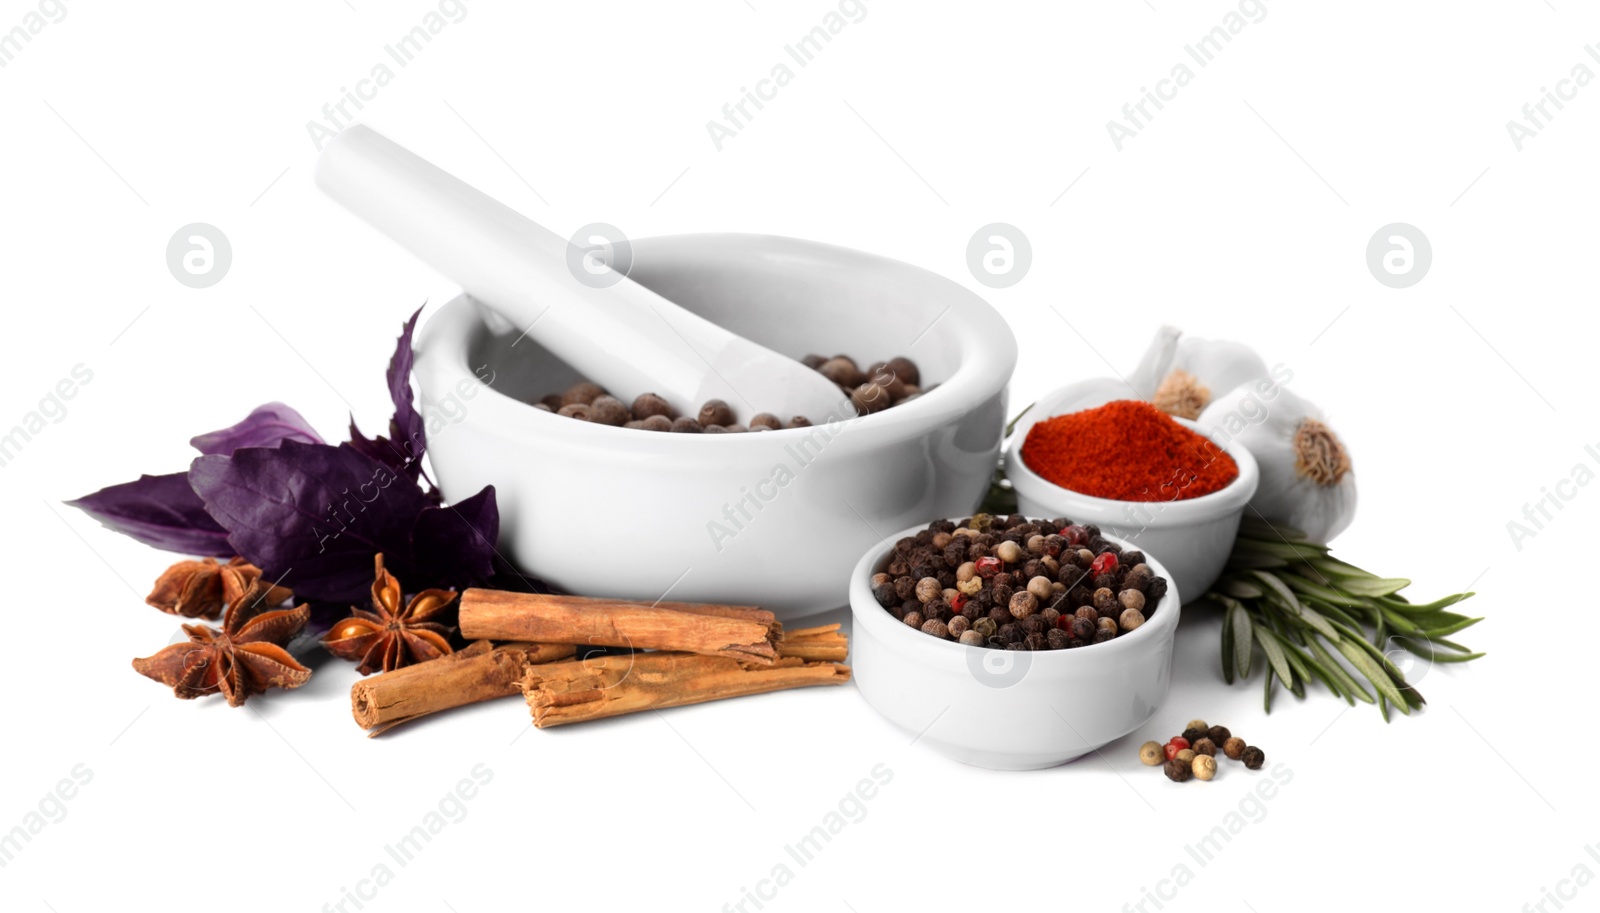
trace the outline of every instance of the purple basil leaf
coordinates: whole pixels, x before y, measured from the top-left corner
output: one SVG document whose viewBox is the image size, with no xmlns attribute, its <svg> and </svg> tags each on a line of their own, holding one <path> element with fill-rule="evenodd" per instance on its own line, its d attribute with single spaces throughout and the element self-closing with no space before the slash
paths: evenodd
<svg viewBox="0 0 1600 913">
<path fill-rule="evenodd" d="M 411 536 L 419 516 L 429 504 L 415 482 L 347 445 L 306 444 L 288 439 L 279 448 L 244 448 L 230 456 L 202 455 L 190 466 L 189 481 L 211 515 L 225 528 L 234 549 L 305 600 L 362 604 L 367 601 L 374 573 L 373 556 L 382 551 L 386 565 L 407 587 L 411 561 Z"/>
<path fill-rule="evenodd" d="M 230 427 L 199 435 L 191 439 L 190 444 L 203 454 L 228 455 L 238 449 L 248 447 L 276 447 L 285 440 L 294 440 L 306 443 L 319 444 L 324 443 L 307 421 L 294 409 L 282 403 L 272 402 L 257 407 L 244 419 Z"/>
<path fill-rule="evenodd" d="M 200 497 L 191 487 L 186 472 L 158 476 L 142 475 L 136 481 L 115 485 L 66 503 L 85 512 L 109 529 L 126 535 L 155 548 L 198 556 L 232 557 L 236 552 L 227 539 L 227 531 L 209 515 Z"/>
<path fill-rule="evenodd" d="M 489 579 L 494 573 L 495 546 L 498 540 L 499 518 L 494 487 L 490 484 L 472 497 L 449 506 L 427 507 L 417 518 L 412 538 L 414 560 L 411 578 L 400 577 L 408 590 L 431 588 L 463 588 Z"/>
<path fill-rule="evenodd" d="M 410 378 L 414 360 L 413 337 L 415 327 L 423 308 L 419 306 L 404 325 L 386 374 L 391 399 L 395 409 L 390 425 L 391 440 L 402 444 L 403 449 L 410 455 L 414 464 L 419 460 L 426 446 L 424 423 L 415 407 Z"/>
<path fill-rule="evenodd" d="M 420 306 L 404 324 L 385 376 L 395 410 L 388 424 L 388 437 L 380 436 L 369 439 L 364 436 L 352 418 L 350 428 L 350 443 L 360 452 L 389 466 L 413 479 L 422 477 L 421 459 L 426 447 L 424 423 L 415 407 L 410 378 L 414 357 L 412 341 L 415 326 L 422 310 Z"/>
</svg>

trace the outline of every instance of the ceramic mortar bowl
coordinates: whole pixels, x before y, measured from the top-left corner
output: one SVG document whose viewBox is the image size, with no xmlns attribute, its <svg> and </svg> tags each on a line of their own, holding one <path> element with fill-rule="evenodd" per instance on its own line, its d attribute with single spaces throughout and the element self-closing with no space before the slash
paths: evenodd
<svg viewBox="0 0 1600 913">
<path fill-rule="evenodd" d="M 945 641 L 904 625 L 875 601 L 870 588 L 871 575 L 884 569 L 895 540 L 914 535 L 926 525 L 918 524 L 885 539 L 863 556 L 850 577 L 850 598 L 853 622 L 850 660 L 856 685 L 869 704 L 889 721 L 946 756 L 970 765 L 1007 770 L 1037 769 L 1066 763 L 1125 735 L 1147 722 L 1167 697 L 1181 599 L 1176 586 L 1170 588 L 1145 624 L 1106 643 L 1055 651 L 1009 651 Z M 1146 561 L 1156 575 L 1171 577 L 1155 557 L 1146 552 Z M 1127 548 L 1129 543 L 1107 536 Z"/>
<path fill-rule="evenodd" d="M 1021 457 L 1021 447 L 1032 424 L 1050 417 L 1091 408 L 1128 396 L 1127 387 L 1092 381 L 1063 388 L 1040 400 L 1017 425 L 1006 454 L 1005 471 L 1017 494 L 1020 512 L 1028 516 L 1065 517 L 1079 523 L 1098 525 L 1106 535 L 1125 539 L 1150 556 L 1158 557 L 1171 572 L 1169 579 L 1189 599 L 1200 597 L 1218 579 L 1230 554 L 1242 514 L 1259 485 L 1259 470 L 1254 458 L 1240 443 L 1222 443 L 1190 420 L 1174 419 L 1188 428 L 1205 435 L 1237 462 L 1239 475 L 1231 484 L 1213 493 L 1185 500 L 1134 502 L 1093 497 L 1050 483 L 1028 468 Z"/>
<path fill-rule="evenodd" d="M 664 433 L 593 424 L 545 412 L 529 405 L 580 380 L 571 368 L 465 296 L 444 305 L 419 332 L 415 365 L 433 475 L 448 501 L 462 498 L 495 484 L 501 519 L 500 552 L 527 572 L 568 591 L 625 598 L 758 604 L 789 620 L 846 605 L 848 574 L 863 550 L 894 528 L 975 509 L 991 481 L 1006 419 L 1004 391 L 1018 357 L 1015 340 L 1000 314 L 963 286 L 920 268 L 873 255 L 808 241 L 759 235 L 707 234 L 635 240 L 630 277 L 694 312 L 788 356 L 848 354 L 862 365 L 903 354 L 918 364 L 926 393 L 916 399 L 869 416 L 810 416 L 816 427 L 718 436 Z"/>
</svg>

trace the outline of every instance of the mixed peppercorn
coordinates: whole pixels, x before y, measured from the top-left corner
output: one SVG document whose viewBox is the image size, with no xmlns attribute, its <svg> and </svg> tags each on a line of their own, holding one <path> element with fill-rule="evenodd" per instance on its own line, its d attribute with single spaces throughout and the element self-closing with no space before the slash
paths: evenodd
<svg viewBox="0 0 1600 913">
<path fill-rule="evenodd" d="M 886 567 L 870 579 L 873 596 L 882 607 L 900 621 L 927 634 L 967 645 L 1013 650 L 1052 650 L 1099 644 L 1139 628 L 1154 614 L 1169 586 L 1165 578 L 1154 574 L 1140 551 L 1122 548 L 1104 537 L 1097 526 L 1075 524 L 1066 519 L 1033 520 L 1017 515 L 1002 517 L 979 514 L 959 523 L 942 519 L 894 544 Z"/>
<path fill-rule="evenodd" d="M 679 415 L 667 401 L 655 393 L 643 393 L 627 405 L 600 386 L 586 381 L 574 384 L 562 393 L 546 395 L 534 407 L 583 421 L 642 430 L 685 433 L 730 433 L 757 432 L 812 426 L 812 422 L 805 416 L 793 416 L 786 422 L 774 414 L 765 412 L 752 415 L 747 424 L 739 422 L 732 408 L 723 399 L 709 399 L 695 415 Z M 908 401 L 922 394 L 920 371 L 915 363 L 903 356 L 872 364 L 864 372 L 847 356 L 808 355 L 801 361 L 839 386 L 858 414 L 868 415 Z"/>
<path fill-rule="evenodd" d="M 1181 735 L 1172 737 L 1165 745 L 1152 740 L 1144 743 L 1139 748 L 1140 761 L 1147 766 L 1161 766 L 1166 776 L 1177 783 L 1191 779 L 1212 780 L 1217 770 L 1216 756 L 1219 752 L 1229 759 L 1242 762 L 1248 770 L 1258 770 L 1264 765 L 1265 756 L 1262 750 L 1233 735 L 1226 726 L 1207 726 L 1205 720 L 1191 720 Z"/>
</svg>

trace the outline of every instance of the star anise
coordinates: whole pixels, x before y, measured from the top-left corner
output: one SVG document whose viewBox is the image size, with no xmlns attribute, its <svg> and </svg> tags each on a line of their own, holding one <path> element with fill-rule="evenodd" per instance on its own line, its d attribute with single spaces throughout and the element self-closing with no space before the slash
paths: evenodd
<svg viewBox="0 0 1600 913">
<path fill-rule="evenodd" d="M 150 605 L 170 614 L 217 619 L 225 607 L 232 604 L 262 576 L 261 570 L 240 557 L 235 557 L 225 565 L 212 558 L 178 561 L 161 574 L 146 601 Z M 263 599 L 265 605 L 276 606 L 291 598 L 293 593 L 287 588 L 274 586 L 269 588 Z"/>
<path fill-rule="evenodd" d="M 449 590 L 431 589 L 418 593 L 402 607 L 402 584 L 384 568 L 382 553 L 375 557 L 375 578 L 372 588 L 372 612 L 352 608 L 352 617 L 338 623 L 321 640 L 328 650 L 340 658 L 360 662 L 357 671 L 364 675 L 391 670 L 442 656 L 453 652 L 448 640 L 450 628 L 439 621 L 456 600 L 457 594 Z"/>
<path fill-rule="evenodd" d="M 240 706 L 251 696 L 273 687 L 294 688 L 307 683 L 313 671 L 295 660 L 282 646 L 303 628 L 310 617 L 307 604 L 291 609 L 274 609 L 266 602 L 272 587 L 258 579 L 231 603 L 221 630 L 205 625 L 182 625 L 190 640 L 169 646 L 151 657 L 133 659 L 135 671 L 172 687 L 177 698 L 190 699 L 217 693 L 225 695 L 230 706 Z"/>
</svg>

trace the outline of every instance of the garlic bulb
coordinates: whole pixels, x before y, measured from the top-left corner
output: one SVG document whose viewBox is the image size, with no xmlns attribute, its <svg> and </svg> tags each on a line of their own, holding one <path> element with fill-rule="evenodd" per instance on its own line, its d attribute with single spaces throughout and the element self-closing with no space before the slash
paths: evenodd
<svg viewBox="0 0 1600 913">
<path fill-rule="evenodd" d="M 1325 544 L 1350 525 L 1358 498 L 1348 450 L 1325 422 L 1321 411 L 1284 387 L 1242 386 L 1212 402 L 1199 417 L 1198 426 L 1221 442 L 1241 443 L 1257 460 L 1261 482 L 1249 505 L 1265 520 L 1294 528 L 1314 542 Z"/>
<path fill-rule="evenodd" d="M 1167 413 L 1181 418 L 1196 419 L 1212 401 L 1246 384 L 1266 379 L 1282 385 L 1293 375 L 1281 366 L 1271 370 L 1254 350 L 1240 343 L 1224 340 L 1207 340 L 1185 335 L 1174 327 L 1162 326 L 1128 381 L 1140 395 Z"/>
</svg>

